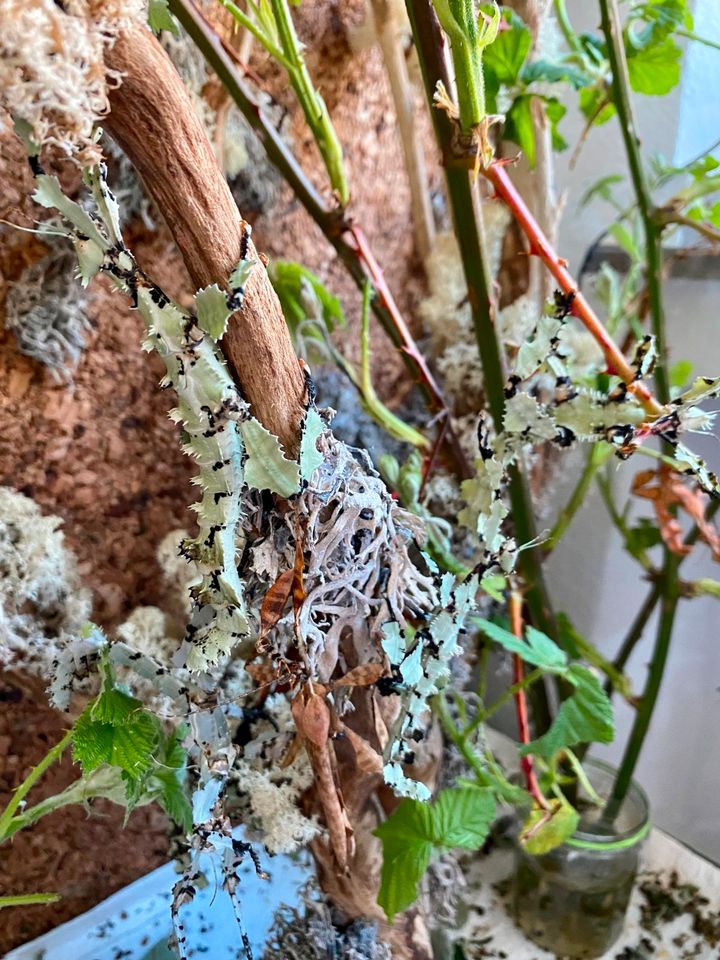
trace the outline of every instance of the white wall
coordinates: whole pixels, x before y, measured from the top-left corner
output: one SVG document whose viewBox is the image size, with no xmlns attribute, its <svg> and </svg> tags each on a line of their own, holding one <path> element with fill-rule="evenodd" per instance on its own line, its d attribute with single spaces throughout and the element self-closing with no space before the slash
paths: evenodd
<svg viewBox="0 0 720 960">
<path fill-rule="evenodd" d="M 638 771 L 638 778 L 650 795 L 656 823 L 710 858 L 720 861 L 720 691 L 720 601 L 705 599 L 681 602 L 665 680 Z M 598 496 L 594 493 L 548 565 L 549 579 L 558 608 L 568 612 L 579 629 L 611 657 L 615 653 L 648 587 L 639 577 L 640 568 L 625 555 Z M 694 43 L 686 53 L 683 87 L 666 98 L 637 97 L 636 104 L 644 151 L 658 151 L 682 163 L 720 138 L 720 52 Z M 626 170 L 622 143 L 616 120 L 592 132 L 574 171 L 567 170 L 567 155 L 558 159 L 558 184 L 567 191 L 567 203 L 561 230 L 560 249 L 575 270 L 588 246 L 606 224 L 611 209 L 599 202 L 579 213 L 578 201 L 585 189 L 602 175 Z M 697 374 L 720 374 L 720 280 L 672 280 L 667 285 L 668 340 L 673 359 L 690 359 Z M 720 41 L 720 5 L 714 0 L 697 0 L 696 30 Z M 642 689 L 654 640 L 653 620 L 628 669 L 638 690 Z M 720 569 L 701 546 L 683 566 L 683 577 L 711 576 L 720 579 Z M 597 5 L 583 0 L 569 0 L 568 9 L 576 29 L 597 27 Z M 632 720 L 630 708 L 619 706 L 617 743 L 596 753 L 618 761 Z M 718 471 L 720 467 L 720 444 L 714 435 L 692 443 Z M 636 459 L 618 468 L 618 489 L 650 461 Z M 565 119 L 565 137 L 573 144 L 583 123 L 576 111 Z M 566 493 L 571 488 L 582 461 L 576 458 L 559 485 Z"/>
</svg>

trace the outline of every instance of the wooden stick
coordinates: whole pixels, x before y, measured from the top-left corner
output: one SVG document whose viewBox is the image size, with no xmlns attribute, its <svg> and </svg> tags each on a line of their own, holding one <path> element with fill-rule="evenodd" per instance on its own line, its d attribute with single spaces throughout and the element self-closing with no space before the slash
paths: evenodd
<svg viewBox="0 0 720 960">
<path fill-rule="evenodd" d="M 194 110 L 186 88 L 161 45 L 148 30 L 136 28 L 122 35 L 107 53 L 107 66 L 123 75 L 123 81 L 110 94 L 111 112 L 106 121 L 107 129 L 128 156 L 169 227 L 197 289 L 213 283 L 224 285 L 239 260 L 244 225 L 203 127 Z M 221 345 L 233 374 L 259 421 L 280 439 L 289 455 L 296 456 L 304 407 L 305 382 L 296 357 L 279 302 L 253 246 L 250 255 L 258 262 L 247 284 L 244 306 L 232 319 Z"/>
</svg>

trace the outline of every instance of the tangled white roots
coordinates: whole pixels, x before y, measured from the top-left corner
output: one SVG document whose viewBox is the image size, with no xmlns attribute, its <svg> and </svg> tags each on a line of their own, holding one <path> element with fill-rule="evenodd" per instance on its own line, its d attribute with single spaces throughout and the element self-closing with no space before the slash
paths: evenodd
<svg viewBox="0 0 720 960">
<path fill-rule="evenodd" d="M 244 530 L 267 529 L 267 537 L 252 547 L 250 569 L 242 571 L 248 596 L 264 596 L 269 581 L 273 582 L 283 570 L 294 566 L 296 536 L 300 533 L 307 563 L 304 575 L 306 597 L 299 612 L 298 625 L 305 640 L 309 664 L 318 680 L 328 682 L 339 661 L 341 640 L 351 638 L 356 662 L 370 662 L 380 653 L 380 626 L 392 619 L 404 625 L 406 616 L 427 613 L 437 604 L 437 593 L 431 573 L 424 574 L 415 563 L 420 554 L 414 544 L 423 542 L 425 535 L 421 520 L 398 507 L 364 451 L 354 451 L 326 431 L 318 442 L 325 461 L 314 474 L 308 488 L 296 498 L 294 510 L 264 516 L 263 497 L 249 490 L 244 505 Z M 277 634 L 290 642 L 290 615 L 284 629 Z"/>
</svg>

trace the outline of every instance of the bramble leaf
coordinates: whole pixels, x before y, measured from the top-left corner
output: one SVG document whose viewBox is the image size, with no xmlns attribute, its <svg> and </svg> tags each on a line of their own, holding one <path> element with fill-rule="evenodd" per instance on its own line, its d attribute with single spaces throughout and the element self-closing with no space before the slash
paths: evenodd
<svg viewBox="0 0 720 960">
<path fill-rule="evenodd" d="M 496 803 L 491 790 L 474 787 L 461 787 L 441 791 L 431 809 L 433 824 L 433 841 L 437 846 L 477 850 L 484 844 L 496 814 Z"/>
<path fill-rule="evenodd" d="M 85 709 L 76 722 L 73 731 L 73 758 L 82 765 L 84 774 L 89 773 L 103 763 L 118 767 L 130 777 L 136 779 L 142 777 L 153 765 L 153 756 L 160 738 L 160 725 L 156 717 L 144 710 L 141 702 L 118 689 L 106 685 L 99 697 Z"/>
<path fill-rule="evenodd" d="M 417 897 L 419 884 L 429 864 L 433 852 L 459 847 L 472 850 L 478 849 L 485 842 L 496 813 L 496 805 L 491 790 L 469 786 L 463 786 L 442 791 L 432 805 L 409 799 L 403 800 L 394 813 L 373 832 L 383 843 L 383 863 L 381 885 L 378 902 L 391 922 L 395 914 L 409 907 Z"/>
<path fill-rule="evenodd" d="M 483 66 L 485 73 L 493 73 L 499 83 L 512 85 L 517 82 L 528 55 L 532 41 L 530 30 L 519 16 L 511 10 L 505 9 L 501 15 L 506 29 L 500 30 L 492 43 L 485 48 L 483 58 Z M 483 5 L 486 12 L 491 13 L 490 5 Z"/>
<path fill-rule="evenodd" d="M 638 50 L 631 48 L 628 52 L 628 75 L 632 89 L 640 94 L 661 96 L 667 94 L 679 83 L 681 72 L 680 62 L 682 54 L 680 47 L 668 36 L 663 42 L 650 44 Z"/>
<path fill-rule="evenodd" d="M 158 33 L 163 30 L 171 31 L 175 36 L 179 36 L 179 26 L 170 12 L 168 8 L 168 0 L 149 0 L 147 18 L 148 24 L 154 33 Z"/>
<path fill-rule="evenodd" d="M 497 624 L 482 618 L 473 617 L 473 621 L 487 637 L 509 651 L 517 654 L 526 662 L 545 670 L 557 673 L 563 673 L 568 669 L 566 655 L 555 642 L 539 631 L 529 625 L 525 629 L 525 639 L 519 639 L 510 632 Z"/>
<path fill-rule="evenodd" d="M 607 743 L 612 741 L 614 734 L 614 724 L 612 706 L 597 678 L 589 669 L 578 664 L 571 664 L 563 676 L 576 687 L 574 693 L 563 702 L 549 730 L 541 737 L 520 749 L 521 755 L 533 754 L 548 760 L 552 759 L 559 750 L 576 745 L 593 741 Z"/>
</svg>

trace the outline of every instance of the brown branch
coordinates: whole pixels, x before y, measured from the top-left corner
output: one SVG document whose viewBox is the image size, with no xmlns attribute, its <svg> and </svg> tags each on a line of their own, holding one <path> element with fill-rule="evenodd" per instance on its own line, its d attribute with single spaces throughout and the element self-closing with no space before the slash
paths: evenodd
<svg viewBox="0 0 720 960">
<path fill-rule="evenodd" d="M 164 50 L 149 31 L 137 28 L 121 36 L 107 54 L 107 66 L 123 75 L 122 83 L 110 94 L 111 112 L 105 125 L 138 171 L 149 193 L 164 217 L 182 255 L 193 283 L 199 288 L 214 283 L 224 285 L 240 257 L 243 223 L 210 143 L 181 80 Z M 234 375 L 259 420 L 280 439 L 290 455 L 297 453 L 300 421 L 303 415 L 305 385 L 277 297 L 253 247 L 250 255 L 258 262 L 248 282 L 243 307 L 233 318 L 221 345 Z"/>
</svg>

